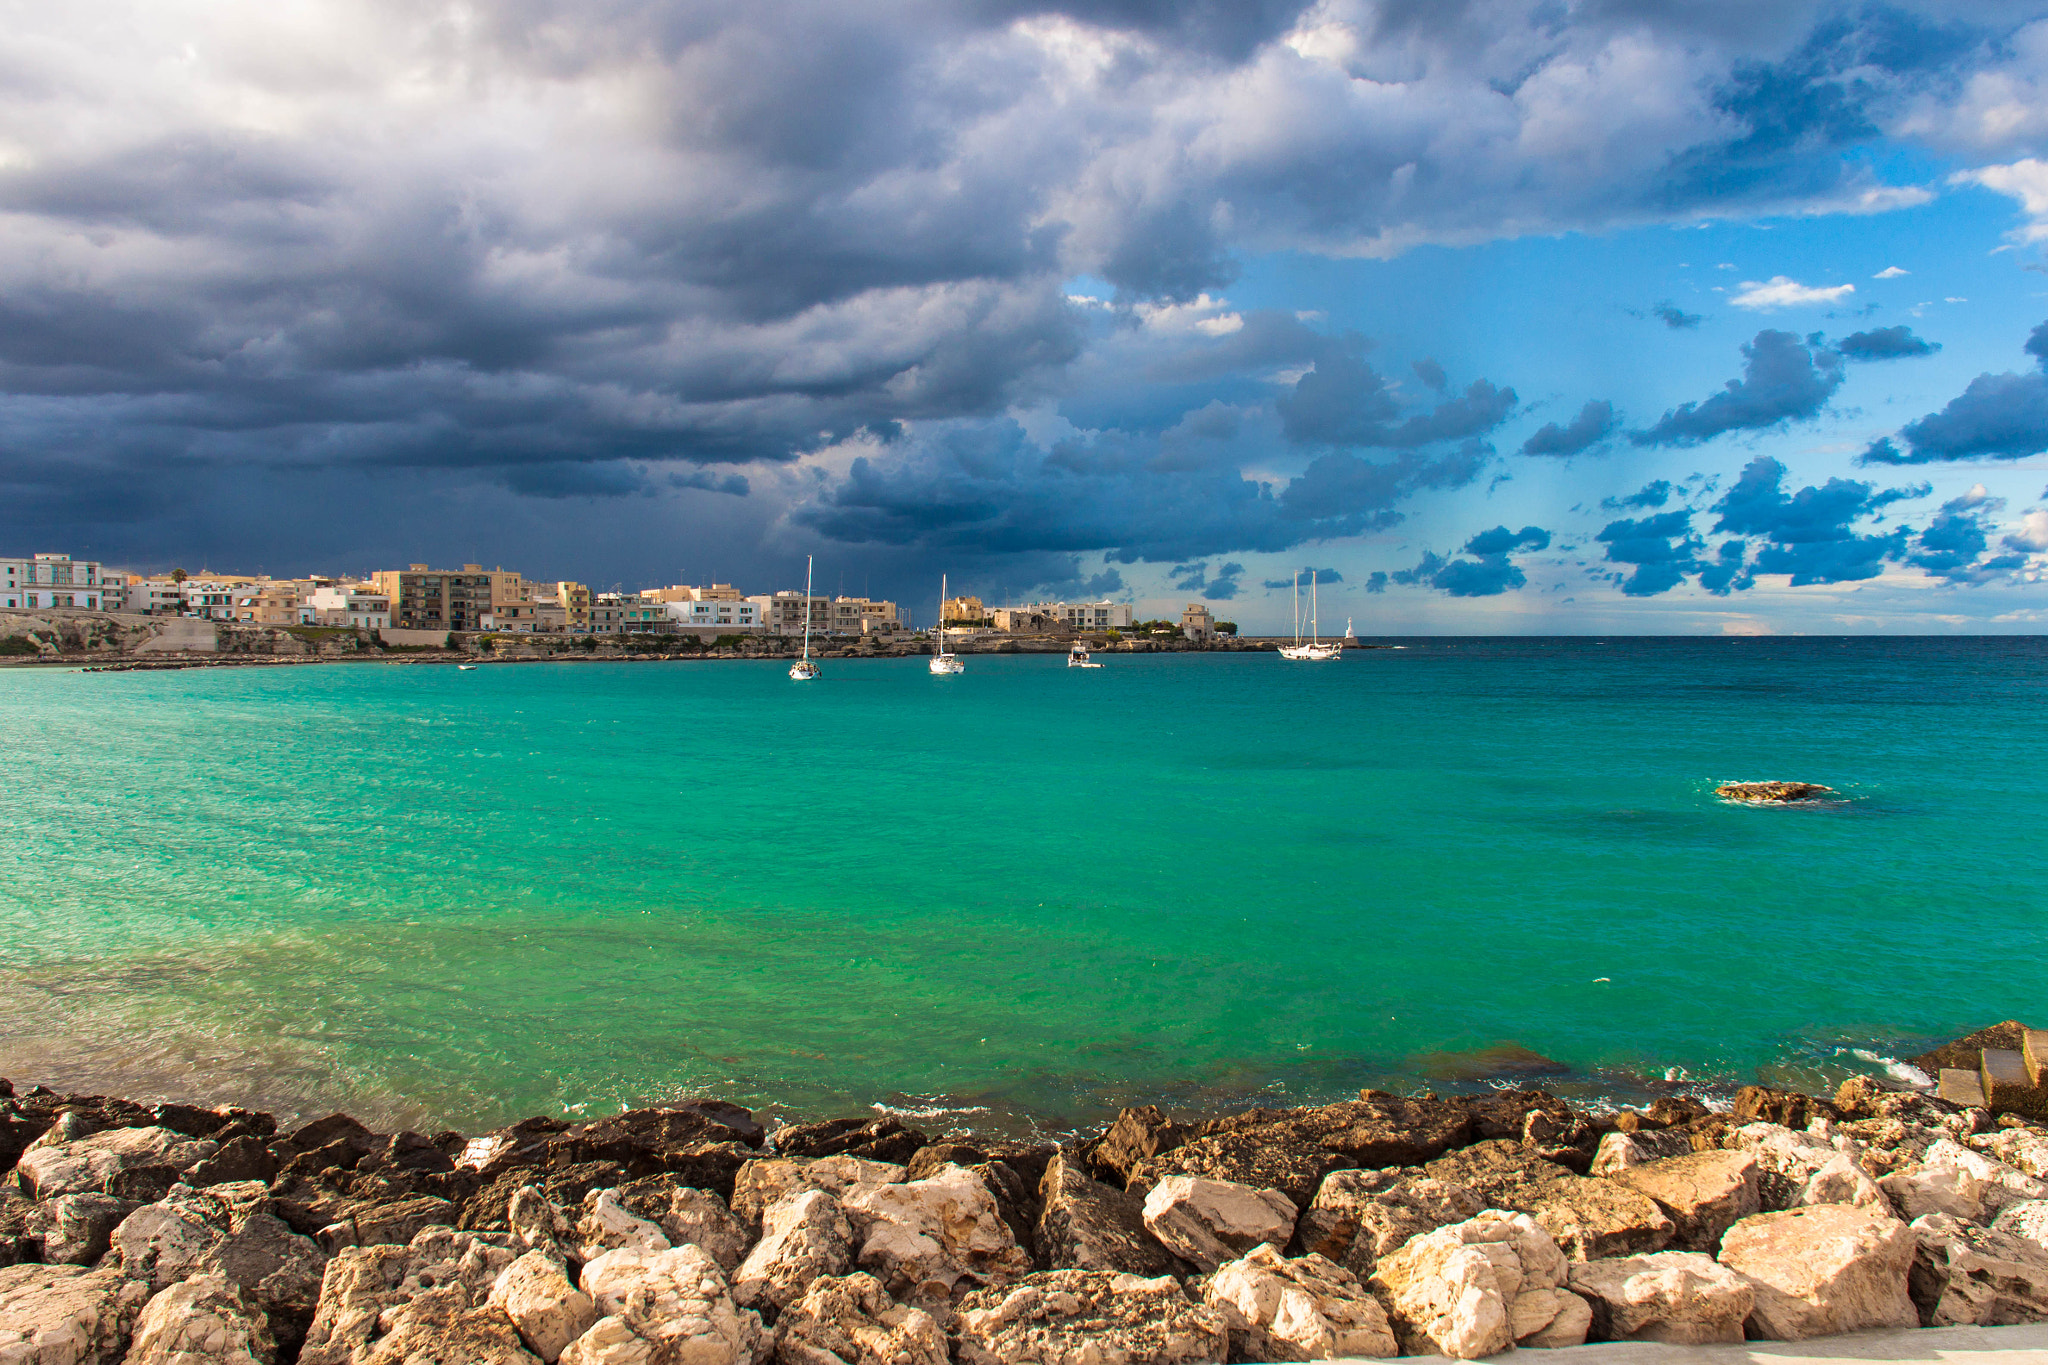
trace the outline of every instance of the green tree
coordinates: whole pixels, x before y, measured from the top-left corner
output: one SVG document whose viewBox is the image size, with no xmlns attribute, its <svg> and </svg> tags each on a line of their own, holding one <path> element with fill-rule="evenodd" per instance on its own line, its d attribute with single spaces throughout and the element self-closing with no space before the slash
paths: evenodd
<svg viewBox="0 0 2048 1365">
<path fill-rule="evenodd" d="M 1236 636 L 1239 630 L 1237 623 L 1228 621 L 1220 621 L 1215 623 L 1214 629 L 1216 634 L 1223 635 Z"/>
<path fill-rule="evenodd" d="M 170 576 L 172 582 L 181 584 L 186 581 L 189 576 L 183 568 L 174 568 Z"/>
</svg>

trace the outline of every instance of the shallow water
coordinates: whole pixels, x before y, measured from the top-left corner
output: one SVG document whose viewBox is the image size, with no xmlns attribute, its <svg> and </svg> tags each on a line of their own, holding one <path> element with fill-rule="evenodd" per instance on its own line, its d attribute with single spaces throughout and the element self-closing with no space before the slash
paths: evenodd
<svg viewBox="0 0 2048 1365">
<path fill-rule="evenodd" d="M 120 674 L 1 672 L 0 1071 L 26 1080 L 478 1126 L 533 1112 L 591 1112 L 693 1090 L 813 1114 L 883 1103 L 945 1123 L 1065 1126 L 1135 1099 L 1202 1104 L 1332 1098 L 1367 1084 L 1484 1083 L 1490 1064 L 1443 1057 L 1510 1041 L 1571 1069 L 1553 1088 L 1620 1095 L 1667 1074 L 1698 1086 L 1765 1078 L 1820 1082 L 1995 1019 L 2027 1016 L 2048 983 L 2042 949 L 2048 642 L 2006 639 L 1416 640 L 1317 666 L 1260 655 L 1106 656 L 1103 670 L 1067 670 L 1058 656 L 971 656 L 964 677 L 932 678 L 919 661 L 827 661 L 820 683 L 796 686 L 776 663 L 316 667 Z M 1825 782 L 1844 798 L 1814 809 L 1752 809 L 1716 800 L 1717 782 L 1778 777 Z"/>
</svg>

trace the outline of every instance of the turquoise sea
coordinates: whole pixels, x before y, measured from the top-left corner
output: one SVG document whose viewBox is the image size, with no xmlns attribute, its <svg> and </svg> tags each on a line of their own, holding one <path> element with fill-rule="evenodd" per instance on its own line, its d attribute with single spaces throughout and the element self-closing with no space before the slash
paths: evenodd
<svg viewBox="0 0 2048 1365">
<path fill-rule="evenodd" d="M 884 1105 L 946 1125 L 1071 1127 L 1128 1103 L 1306 1102 L 1379 1086 L 1485 1084 L 1520 1047 L 1568 1069 L 1545 1083 L 1586 1097 L 1779 1078 L 1818 1084 L 2000 1018 L 2048 1019 L 2048 642 L 2040 639 L 1412 639 L 1317 666 L 1260 655 L 1105 656 L 1102 670 L 1068 670 L 1059 656 L 970 656 L 965 676 L 934 679 L 920 661 L 828 661 L 818 684 L 792 684 L 778 663 L 696 662 L 453 667 L 373 664 L 147 673 L 0 671 L 0 1073 L 25 1081 L 477 1128 L 533 1112 L 590 1112 L 697 1091 L 811 1117 Z M 1823 781 L 1844 799 L 1815 809 L 1747 809 L 1714 798 L 1717 782 L 1767 777 Z"/>
</svg>

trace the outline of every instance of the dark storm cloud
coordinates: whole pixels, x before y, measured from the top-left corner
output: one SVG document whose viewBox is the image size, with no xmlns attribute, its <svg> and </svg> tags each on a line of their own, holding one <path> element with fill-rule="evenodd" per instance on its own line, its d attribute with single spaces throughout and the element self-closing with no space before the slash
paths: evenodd
<svg viewBox="0 0 2048 1365">
<path fill-rule="evenodd" d="M 1340 583 L 1344 581 L 1341 573 L 1336 568 L 1322 568 L 1313 570 L 1315 581 L 1324 584 Z M 1277 578 L 1261 582 L 1264 588 L 1271 591 L 1289 590 L 1294 584 L 1295 580 Z M 1310 581 L 1311 570 L 1303 569 L 1299 581 L 1305 583 Z"/>
<path fill-rule="evenodd" d="M 1804 487 L 1789 495 L 1782 489 L 1786 468 L 1773 458 L 1759 457 L 1748 464 L 1737 482 L 1712 508 L 1721 514 L 1713 529 L 1718 533 L 1760 537 L 1763 541 L 1752 561 L 1754 572 L 1790 574 L 1792 586 L 1858 581 L 1878 576 L 1885 561 L 1903 558 L 1910 532 L 1904 527 L 1885 535 L 1858 535 L 1852 525 L 1893 502 L 1925 495 L 1926 489 L 1879 489 L 1859 481 L 1831 478 L 1825 485 Z"/>
<path fill-rule="evenodd" d="M 1618 422 L 1612 403 L 1607 400 L 1589 400 L 1569 424 L 1562 426 L 1554 422 L 1545 425 L 1527 439 L 1521 448 L 1521 454 L 1566 457 L 1581 453 L 1602 441 L 1615 430 Z"/>
<path fill-rule="evenodd" d="M 1621 497 L 1605 497 L 1599 505 L 1606 510 L 1646 509 L 1664 506 L 1675 489 L 1669 481 L 1660 479 L 1649 483 L 1635 493 Z"/>
<path fill-rule="evenodd" d="M 1390 255 L 1412 246 L 1740 213 L 1862 210 L 1882 188 L 1859 149 L 1910 113 L 1985 157 L 2010 150 L 1945 119 L 1972 73 L 2011 65 L 2013 14 L 1964 25 L 1875 10 L 1846 25 L 1822 6 L 1715 7 L 1522 0 L 1331 11 L 1357 45 L 1280 42 L 1311 11 L 1299 0 L 1026 0 L 716 3 L 712 0 L 491 0 L 399 6 L 151 6 L 36 7 L 0 35 L 0 115 L 16 133 L 0 182 L 8 245 L 0 270 L 0 480 L 47 461 L 72 473 L 0 500 L 0 533 L 75 526 L 116 550 L 205 515 L 218 479 L 278 491 L 298 473 L 421 474 L 487 532 L 531 539 L 552 508 L 605 500 L 633 515 L 706 517 L 702 492 L 805 498 L 771 471 L 856 437 L 870 443 L 864 489 L 893 488 L 948 423 L 972 429 L 1015 404 L 1068 396 L 1118 340 L 1064 295 L 1068 280 L 1100 278 L 1126 310 L 1215 288 L 1262 251 Z M 1280 409 L 1290 440 L 1341 448 L 1278 489 L 1239 479 L 1192 427 L 1155 474 L 1078 475 L 1051 460 L 977 485 L 1021 500 L 1009 530 L 1036 555 L 1073 540 L 1176 561 L 1385 525 L 1401 498 L 1468 478 L 1474 455 L 1413 453 L 1485 437 L 1514 410 L 1515 392 L 1483 378 L 1456 392 L 1428 360 L 1413 369 L 1433 401 L 1417 404 L 1287 314 L 1245 314 L 1236 338 L 1148 353 L 1101 425 L 1161 430 L 1214 399 L 1248 411 L 1272 369 L 1315 364 Z M 910 547 L 955 533 L 945 499 L 914 535 L 906 496 L 844 524 Z M 1126 535 L 1054 496 L 1085 476 L 1135 496 L 1137 526 Z M 1720 395 L 1665 434 L 1683 444 L 1728 415 Z"/>
<path fill-rule="evenodd" d="M 1908 326 L 1902 324 L 1891 327 L 1868 330 L 1851 334 L 1834 344 L 1836 349 L 1849 359 L 1865 361 L 1926 356 L 1941 350 L 1940 344 L 1928 342 L 1914 334 Z"/>
<path fill-rule="evenodd" d="M 1216 600 L 1232 600 L 1238 595 L 1245 566 L 1233 561 L 1221 564 L 1211 576 L 1205 562 L 1174 566 L 1169 572 L 1169 583 L 1176 591 Z"/>
<path fill-rule="evenodd" d="M 1433 359 L 1425 358 L 1411 362 L 1411 369 L 1429 388 L 1440 392 L 1445 390 L 1448 381 L 1446 373 L 1441 365 Z"/>
<path fill-rule="evenodd" d="M 1829 349 L 1786 332 L 1766 328 L 1742 348 L 1745 360 L 1743 377 L 1727 381 L 1722 391 L 1699 402 L 1682 404 L 1646 430 L 1630 433 L 1636 446 L 1692 446 L 1731 431 L 1767 429 L 1816 416 L 1843 381 L 1846 374 L 1840 357 Z"/>
<path fill-rule="evenodd" d="M 1652 311 L 1653 315 L 1674 330 L 1696 330 L 1704 319 L 1701 314 L 1686 312 L 1668 301 L 1658 304 Z"/>
<path fill-rule="evenodd" d="M 1292 391 L 1274 400 L 1288 439 L 1297 443 L 1391 449 L 1414 449 L 1430 444 L 1479 436 L 1499 425 L 1513 409 L 1517 398 L 1512 388 L 1501 388 L 1484 379 L 1474 381 L 1462 394 L 1399 421 L 1400 403 L 1383 378 L 1358 355 L 1334 349 L 1317 360 L 1314 367 L 1297 381 Z"/>
<path fill-rule="evenodd" d="M 1454 597 L 1478 597 L 1500 595 L 1526 585 L 1526 575 L 1508 556 L 1515 550 L 1540 550 L 1548 547 L 1552 536 L 1542 528 L 1526 525 L 1518 533 L 1503 525 L 1475 535 L 1461 549 L 1469 558 L 1450 558 L 1426 551 L 1416 568 L 1394 572 L 1390 579 L 1399 584 L 1430 587 Z"/>
<path fill-rule="evenodd" d="M 1365 590 L 1371 594 L 1383 594 L 1386 590 L 1389 581 L 1389 575 L 1383 571 L 1374 571 L 1365 582 Z"/>
<path fill-rule="evenodd" d="M 1278 488 L 1223 467 L 1197 473 L 1157 467 L 1158 439 L 1115 432 L 1039 447 L 1011 420 L 950 425 L 934 437 L 852 460 L 847 473 L 793 513 L 796 522 L 842 543 L 907 547 L 973 557 L 1031 552 L 1103 552 L 1115 563 L 1156 562 L 1186 564 L 1232 552 L 1267 552 L 1390 526 L 1402 519 L 1398 505 L 1421 491 L 1470 484 L 1493 451 L 1475 442 L 1435 455 L 1407 451 L 1380 462 L 1341 452 L 1323 455 Z"/>
</svg>

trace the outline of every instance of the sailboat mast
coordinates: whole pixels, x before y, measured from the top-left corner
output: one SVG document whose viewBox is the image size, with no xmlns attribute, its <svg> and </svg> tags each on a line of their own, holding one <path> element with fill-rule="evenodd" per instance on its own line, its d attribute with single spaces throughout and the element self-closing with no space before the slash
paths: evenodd
<svg viewBox="0 0 2048 1365">
<path fill-rule="evenodd" d="M 1312 642 L 1319 644 L 1319 620 L 1318 571 L 1312 568 L 1311 574 L 1312 580 L 1311 624 L 1312 636 Z"/>
<path fill-rule="evenodd" d="M 1300 628 L 1301 620 L 1299 602 L 1299 574 L 1298 569 L 1294 572 L 1292 598 L 1294 621 L 1294 642 L 1297 647 L 1300 643 Z"/>
<path fill-rule="evenodd" d="M 812 607 L 812 578 L 813 556 L 807 556 L 807 566 L 805 600 L 805 619 L 802 652 L 802 659 L 808 660 L 808 644 Z"/>
<path fill-rule="evenodd" d="M 945 651 L 944 635 L 945 631 L 945 621 L 944 612 L 947 593 L 947 576 L 942 572 L 942 581 L 941 598 L 938 612 L 937 631 L 935 655 L 943 655 Z"/>
</svg>

